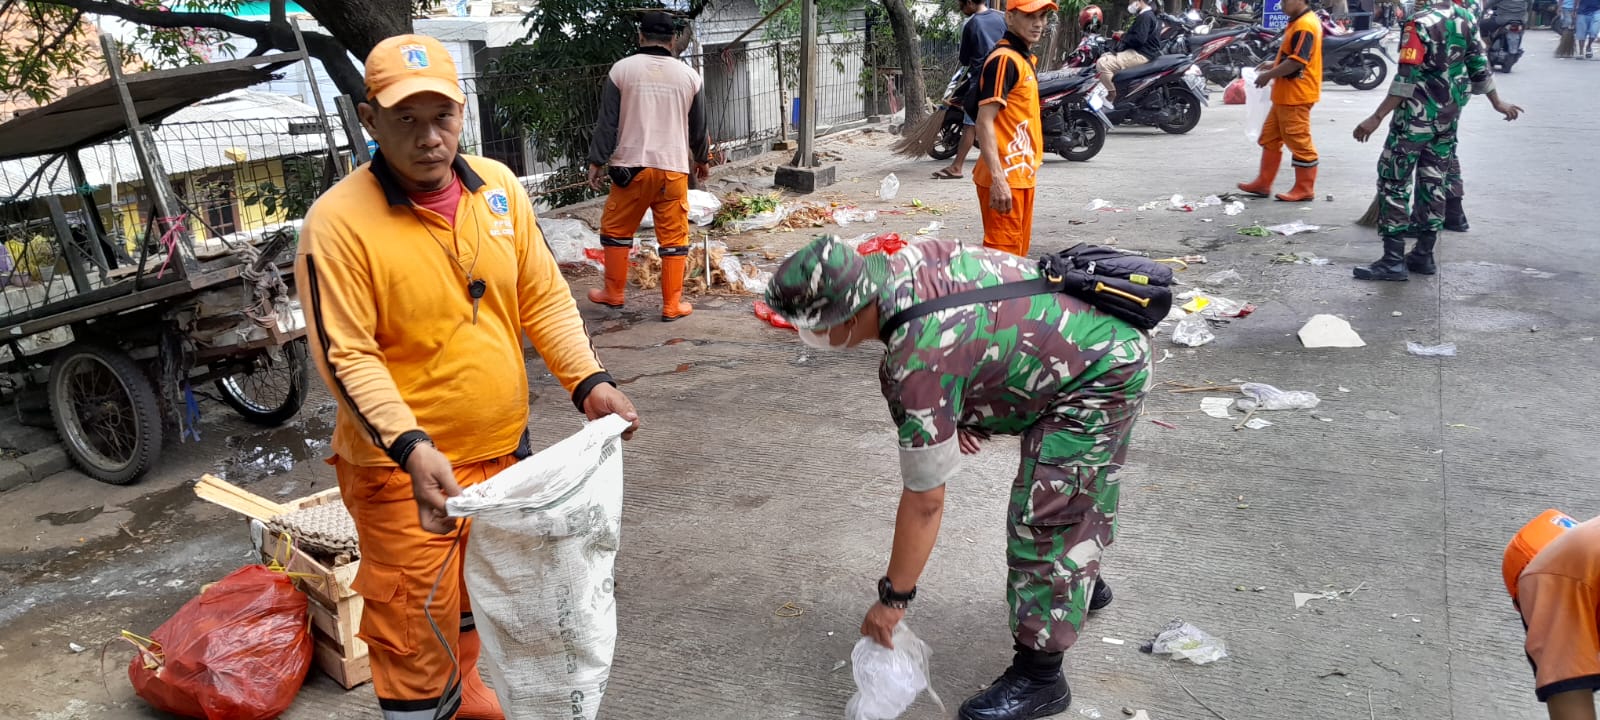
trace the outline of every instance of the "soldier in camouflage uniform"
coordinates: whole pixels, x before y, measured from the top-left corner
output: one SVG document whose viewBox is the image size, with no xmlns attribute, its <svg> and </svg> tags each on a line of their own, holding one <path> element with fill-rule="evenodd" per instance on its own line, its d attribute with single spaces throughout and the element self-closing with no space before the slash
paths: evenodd
<svg viewBox="0 0 1600 720">
<path fill-rule="evenodd" d="M 1380 204 L 1379 225 L 1385 252 L 1379 261 L 1353 271 L 1356 279 L 1402 281 L 1408 279 L 1408 270 L 1430 275 L 1436 271 L 1433 253 L 1445 206 L 1444 186 L 1450 158 L 1454 156 L 1458 121 L 1469 94 L 1487 94 L 1494 108 L 1513 121 L 1522 109 L 1502 102 L 1495 89 L 1484 46 L 1472 25 L 1471 13 L 1444 0 L 1416 14 L 1406 25 L 1400 51 L 1399 68 L 1388 95 L 1377 111 L 1354 130 L 1355 139 L 1365 142 L 1388 114 L 1394 113 L 1388 138 L 1378 164 Z M 1416 230 L 1416 246 L 1407 255 L 1404 236 L 1410 228 Z M 1415 176 L 1417 212 L 1412 213 L 1412 180 Z"/>
<path fill-rule="evenodd" d="M 1443 220 L 1443 229 L 1452 232 L 1468 232 L 1470 226 L 1463 207 L 1464 183 L 1460 167 L 1459 138 L 1458 143 L 1447 160 L 1444 183 L 1445 205 Z M 1475 32 L 1483 10 L 1481 0 L 1455 0 L 1455 5 L 1469 13 L 1471 26 Z M 1426 218 L 1418 214 L 1418 207 L 1413 205 L 1412 226 L 1407 234 L 1412 237 L 1427 225 Z"/>
<path fill-rule="evenodd" d="M 846 349 L 876 338 L 888 347 L 881 365 L 881 387 L 898 430 L 903 491 L 888 571 L 880 583 L 879 603 L 870 608 L 861 631 L 886 647 L 912 596 L 938 534 L 947 482 L 959 480 L 959 455 L 978 453 L 981 441 L 994 434 L 1021 435 L 1023 456 L 1008 510 L 1008 600 L 1015 646 L 1014 662 L 999 680 L 961 706 L 962 720 L 1024 720 L 1061 712 L 1070 704 L 1071 692 L 1061 672 L 1062 653 L 1076 640 L 1087 613 L 1110 602 L 1110 590 L 1099 578 L 1101 551 L 1114 540 L 1120 469 L 1150 378 L 1147 335 L 1132 326 L 1062 293 L 954 307 L 913 320 L 880 339 L 880 328 L 897 313 L 919 303 L 965 291 L 1039 277 L 1035 262 L 1001 252 L 934 240 L 914 244 L 893 256 L 863 256 L 836 238 L 819 238 L 783 263 L 767 290 L 767 303 L 799 329 L 802 341 L 816 348 Z"/>
</svg>

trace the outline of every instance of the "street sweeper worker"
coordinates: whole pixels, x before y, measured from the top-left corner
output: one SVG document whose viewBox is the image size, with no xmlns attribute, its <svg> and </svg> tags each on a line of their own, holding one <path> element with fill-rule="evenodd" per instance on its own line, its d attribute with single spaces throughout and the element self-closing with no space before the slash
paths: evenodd
<svg viewBox="0 0 1600 720">
<path fill-rule="evenodd" d="M 653 10 L 641 15 L 637 52 L 613 65 L 602 90 L 599 118 L 590 143 L 588 181 L 595 191 L 603 188 L 603 177 L 608 175 L 612 185 L 603 212 L 600 234 L 604 253 L 604 287 L 588 292 L 590 302 L 616 308 L 624 307 L 633 238 L 647 210 L 652 213 L 662 264 L 662 321 L 672 321 L 690 315 L 694 308 L 681 300 L 689 246 L 689 173 L 703 180 L 709 175 L 709 148 L 701 74 L 673 56 L 671 46 L 678 31 L 673 15 Z"/>
<path fill-rule="evenodd" d="M 962 473 L 960 455 L 975 454 L 992 434 L 1021 436 L 1022 461 L 1011 485 L 1007 527 L 1007 597 L 1014 653 L 1012 665 L 988 688 L 965 701 L 958 716 L 963 720 L 1028 720 L 1063 712 L 1072 697 L 1061 669 L 1064 651 L 1075 643 L 1087 613 L 1111 602 L 1111 591 L 1100 578 L 1101 553 L 1114 539 L 1120 468 L 1150 380 L 1147 335 L 1131 325 L 1063 292 L 955 306 L 894 326 L 895 315 L 917 305 L 971 290 L 1040 277 L 1036 262 L 1006 253 L 936 239 L 912 244 L 891 257 L 878 253 L 866 256 L 835 238 L 824 236 L 803 247 L 777 269 L 764 298 L 774 311 L 798 328 L 801 341 L 814 348 L 842 350 L 879 340 L 887 346 L 880 367 L 882 391 L 897 429 L 902 488 L 888 568 L 876 585 L 877 598 L 862 623 L 862 634 L 885 646 L 913 600 L 940 527 L 947 484 L 964 493 L 976 482 L 997 482 Z"/>
<path fill-rule="evenodd" d="M 1313 142 L 1310 117 L 1312 107 L 1319 101 L 1322 81 L 1322 26 L 1319 17 L 1312 12 L 1308 0 L 1284 0 L 1281 7 L 1290 17 L 1276 59 L 1259 65 L 1256 85 L 1260 88 L 1272 83 L 1272 105 L 1257 141 L 1262 149 L 1259 174 L 1255 180 L 1237 185 L 1241 191 L 1262 197 L 1272 196 L 1272 187 L 1281 164 L 1284 146 L 1289 149 L 1296 180 L 1290 191 L 1276 196 L 1279 201 L 1300 202 L 1314 200 L 1319 156 Z"/>
<path fill-rule="evenodd" d="M 1502 566 L 1503 578 L 1526 629 L 1526 653 L 1535 675 L 1536 698 L 1545 703 L 1551 720 L 1596 720 L 1594 693 L 1600 686 L 1600 517 L 1580 523 L 1559 511 L 1549 510 L 1523 527 L 1506 547 Z"/>
<path fill-rule="evenodd" d="M 365 60 L 366 101 L 357 108 L 363 125 L 379 146 L 373 160 L 340 181 L 316 202 L 305 219 L 294 269 L 315 364 L 339 405 L 331 446 L 340 493 L 358 532 L 361 563 L 352 585 L 364 598 L 359 637 L 368 644 L 375 694 L 385 720 L 504 717 L 495 696 L 485 687 L 476 668 L 480 645 L 453 543 L 470 539 L 470 523 L 447 518 L 444 499 L 493 476 L 529 453 L 527 376 L 522 340 L 526 335 L 579 410 L 591 419 L 616 414 L 637 421 L 633 407 L 598 362 L 565 280 L 539 230 L 530 200 L 512 171 L 498 162 L 457 152 L 465 101 L 451 56 L 435 38 L 404 34 L 377 43 Z"/>
<path fill-rule="evenodd" d="M 978 193 L 984 233 L 983 246 L 1022 256 L 1027 255 L 1030 243 L 1037 169 L 1042 165 L 1043 141 L 1041 111 L 1035 60 L 1029 49 L 1040 40 L 1051 13 L 1058 7 L 1054 0 L 1019 0 L 1010 4 L 1005 16 L 1007 31 L 986 59 L 979 81 L 977 127 L 980 158 L 973 174 Z"/>
</svg>

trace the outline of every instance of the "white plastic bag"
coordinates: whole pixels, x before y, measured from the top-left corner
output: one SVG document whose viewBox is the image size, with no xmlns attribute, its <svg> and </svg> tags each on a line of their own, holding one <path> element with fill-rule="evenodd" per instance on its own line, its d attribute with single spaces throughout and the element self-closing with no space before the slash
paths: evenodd
<svg viewBox="0 0 1600 720">
<path fill-rule="evenodd" d="M 1248 139 L 1253 142 L 1259 138 L 1271 108 L 1271 84 L 1264 88 L 1257 88 L 1255 84 L 1258 73 L 1254 68 L 1245 68 L 1240 72 L 1243 79 L 1246 99 L 1245 134 Z"/>
<path fill-rule="evenodd" d="M 1174 621 L 1157 636 L 1152 643 L 1150 651 L 1154 654 L 1168 654 L 1174 659 L 1187 659 L 1197 664 L 1206 664 L 1227 657 L 1226 645 L 1222 640 L 1211 635 L 1190 624 Z"/>
<path fill-rule="evenodd" d="M 1247 412 L 1252 409 L 1272 411 L 1282 410 L 1315 409 L 1320 403 L 1320 399 L 1315 393 L 1308 391 L 1286 391 L 1267 384 L 1247 382 L 1240 385 L 1240 392 L 1249 398 L 1238 402 L 1240 409 Z"/>
<path fill-rule="evenodd" d="M 882 200 L 887 202 L 895 199 L 900 188 L 900 182 L 894 173 L 890 173 L 881 181 L 879 195 Z"/>
<path fill-rule="evenodd" d="M 1175 344 L 1186 347 L 1199 347 L 1215 340 L 1215 336 L 1206 320 L 1198 314 L 1186 316 L 1178 321 L 1172 332 L 1172 339 Z"/>
<path fill-rule="evenodd" d="M 931 652 L 928 646 L 902 622 L 897 625 L 891 638 L 894 648 L 886 648 L 870 638 L 862 637 L 851 652 L 852 673 L 858 689 L 846 706 L 846 720 L 893 720 L 906 711 L 922 691 L 926 690 L 942 711 L 942 702 L 932 688 L 929 667 Z"/>
<path fill-rule="evenodd" d="M 631 423 L 615 414 L 588 424 L 577 433 L 446 501 L 450 516 L 474 518 L 472 536 L 463 555 L 465 580 L 492 684 L 509 720 L 532 720 L 555 717 L 594 720 L 609 676 L 616 636 L 613 566 L 620 539 L 623 472 L 620 436 Z"/>
<path fill-rule="evenodd" d="M 556 219 L 540 218 L 537 223 L 558 264 L 565 265 L 587 264 L 591 262 L 584 252 L 587 249 L 601 250 L 600 236 L 583 221 L 576 219 Z"/>
<path fill-rule="evenodd" d="M 689 190 L 687 198 L 689 203 L 688 218 L 692 225 L 704 227 L 711 224 L 722 206 L 721 201 L 712 193 L 700 190 Z M 640 223 L 642 229 L 654 228 L 653 210 L 647 209 Z"/>
</svg>

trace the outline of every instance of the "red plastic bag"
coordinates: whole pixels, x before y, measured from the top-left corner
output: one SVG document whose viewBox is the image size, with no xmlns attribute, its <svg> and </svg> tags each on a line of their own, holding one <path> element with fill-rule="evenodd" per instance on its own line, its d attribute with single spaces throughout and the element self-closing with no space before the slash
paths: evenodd
<svg viewBox="0 0 1600 720">
<path fill-rule="evenodd" d="M 862 243 L 858 248 L 858 253 L 864 256 L 879 252 L 891 255 L 906 247 L 907 243 L 896 233 L 884 233 L 873 237 Z"/>
<path fill-rule="evenodd" d="M 152 633 L 150 641 L 129 664 L 129 677 L 136 693 L 158 710 L 180 716 L 210 720 L 267 720 L 281 715 L 292 703 L 306 677 L 312 661 L 313 649 L 306 596 L 294 588 L 288 576 L 258 564 L 238 569 L 183 605 L 171 618 Z"/>
<path fill-rule="evenodd" d="M 778 315 L 763 301 L 758 300 L 754 304 L 754 313 L 758 319 L 762 320 L 777 328 L 784 329 L 795 329 L 795 327 Z"/>
<path fill-rule="evenodd" d="M 1243 78 L 1238 78 L 1229 83 L 1225 90 L 1224 97 L 1224 103 L 1228 105 L 1242 105 L 1246 103 L 1246 90 Z"/>
</svg>

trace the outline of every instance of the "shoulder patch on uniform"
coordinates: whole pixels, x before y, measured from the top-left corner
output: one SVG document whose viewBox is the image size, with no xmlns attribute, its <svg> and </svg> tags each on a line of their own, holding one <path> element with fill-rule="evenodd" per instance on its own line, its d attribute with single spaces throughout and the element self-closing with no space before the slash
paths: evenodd
<svg viewBox="0 0 1600 720">
<path fill-rule="evenodd" d="M 1425 59 L 1426 49 L 1417 30 L 1416 23 L 1407 23 L 1404 39 L 1400 47 L 1398 63 L 1406 65 L 1415 65 L 1422 64 Z"/>
<path fill-rule="evenodd" d="M 490 190 L 486 196 L 487 202 L 491 211 L 497 215 L 507 215 L 510 209 L 508 196 L 504 190 L 496 188 Z"/>
</svg>

